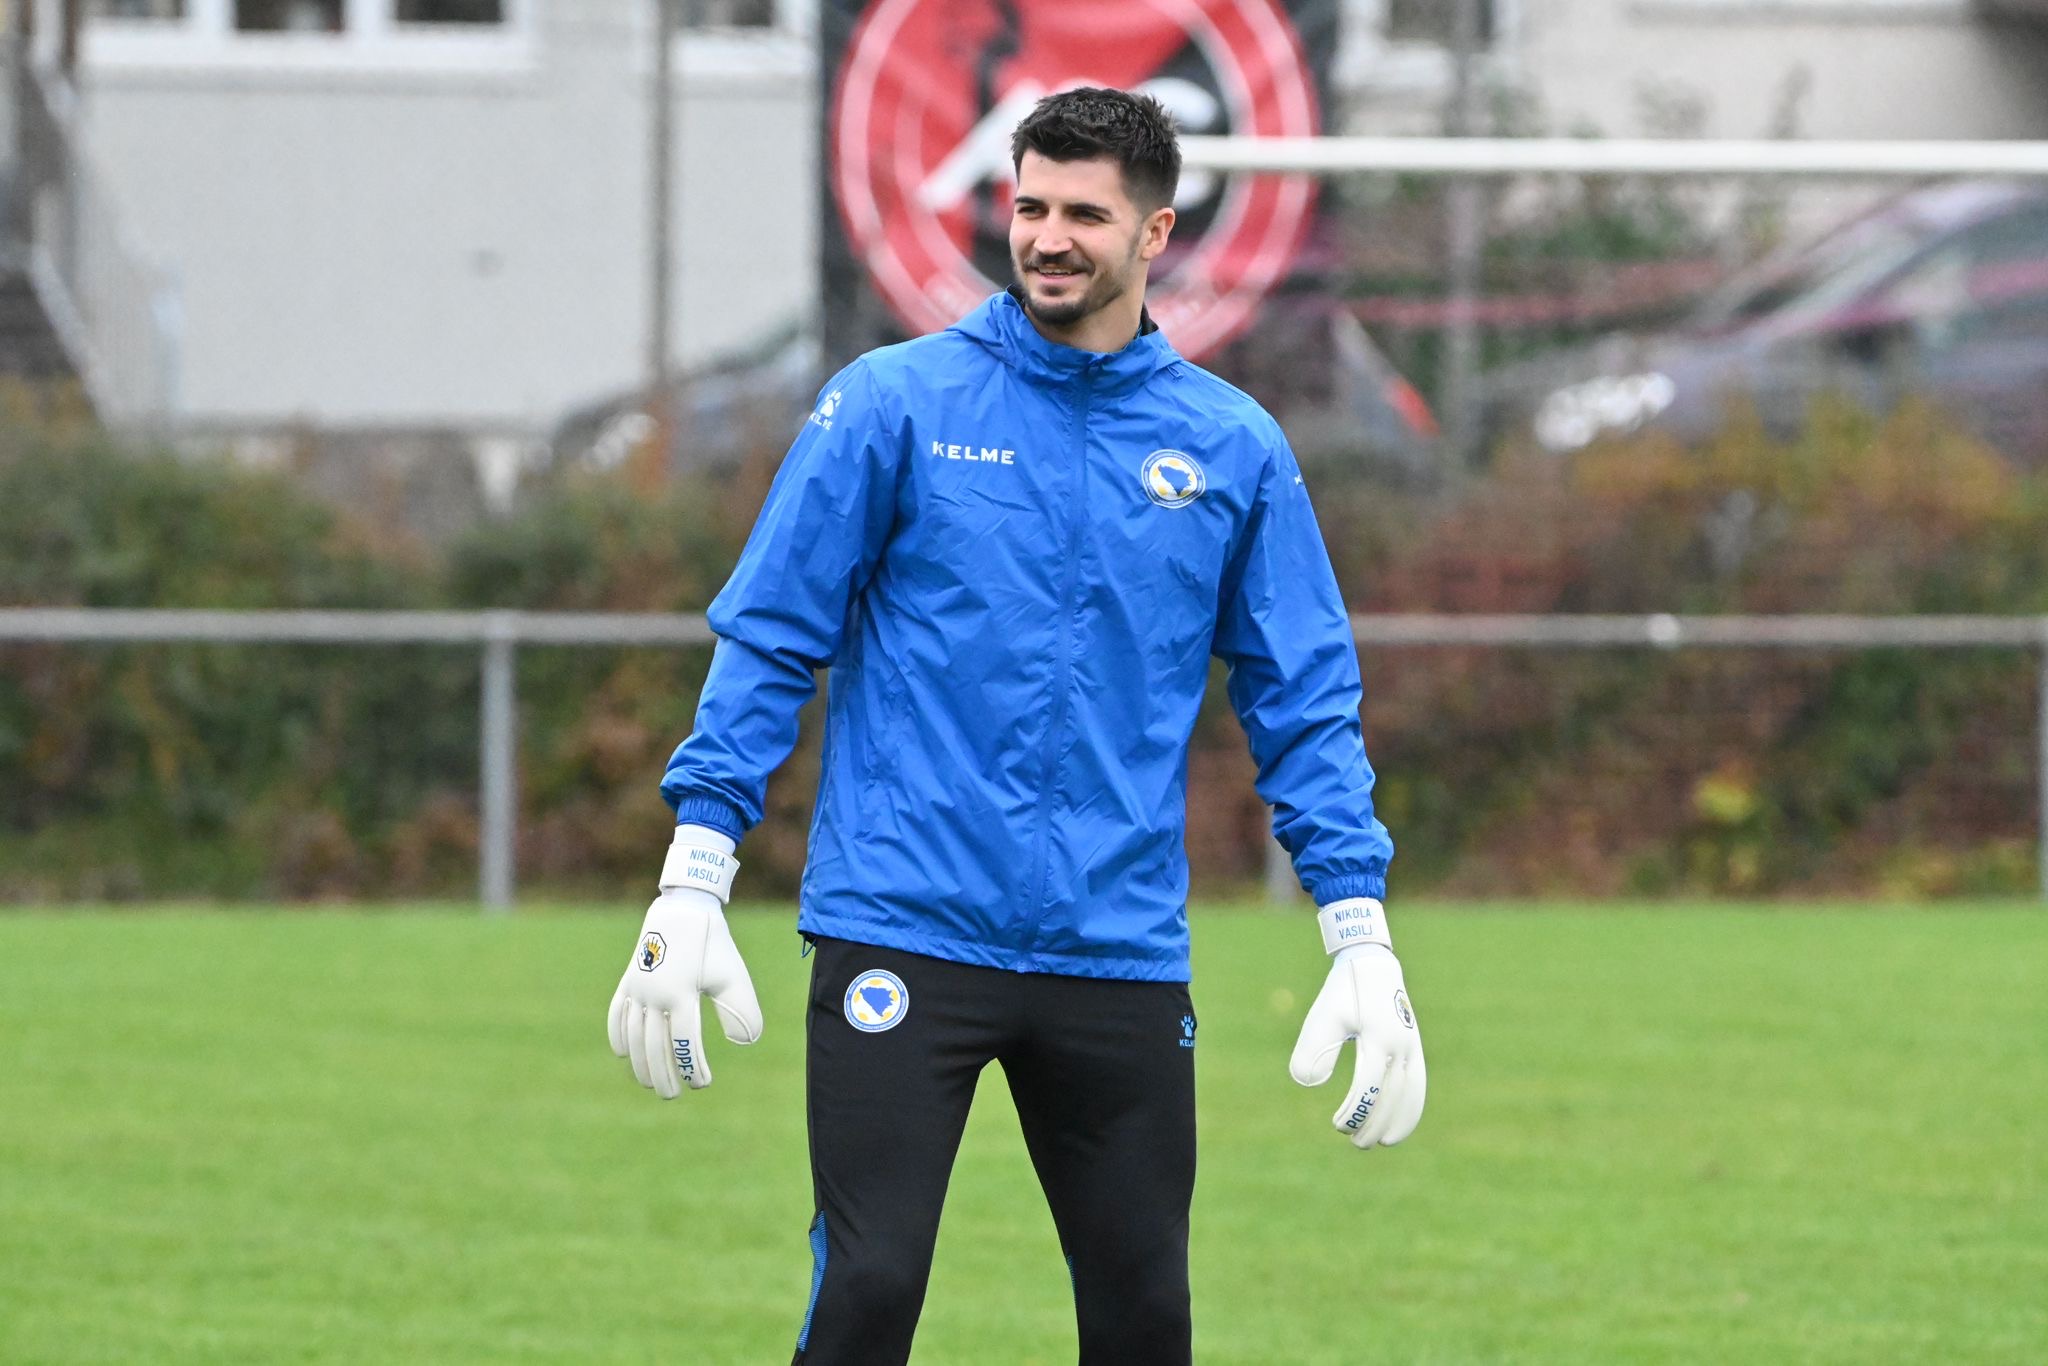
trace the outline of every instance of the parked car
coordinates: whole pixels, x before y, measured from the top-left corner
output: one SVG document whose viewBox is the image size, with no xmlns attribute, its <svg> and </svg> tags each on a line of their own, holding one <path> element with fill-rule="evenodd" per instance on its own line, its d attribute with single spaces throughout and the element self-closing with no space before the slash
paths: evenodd
<svg viewBox="0 0 2048 1366">
<path fill-rule="evenodd" d="M 1571 452 L 1603 436 L 1655 426 L 1698 441 L 1725 423 L 1732 403 L 1748 404 L 1780 436 L 1798 430 L 1818 396 L 1834 393 L 1877 413 L 1914 394 L 1931 400 L 2014 460 L 2048 464 L 2048 186 L 1972 181 L 1920 188 L 1893 198 L 1803 246 L 1739 275 L 1708 297 L 1686 323 L 1665 333 L 1613 338 L 1489 375 L 1484 397 L 1490 432 L 1524 426 L 1552 452 Z"/>
</svg>

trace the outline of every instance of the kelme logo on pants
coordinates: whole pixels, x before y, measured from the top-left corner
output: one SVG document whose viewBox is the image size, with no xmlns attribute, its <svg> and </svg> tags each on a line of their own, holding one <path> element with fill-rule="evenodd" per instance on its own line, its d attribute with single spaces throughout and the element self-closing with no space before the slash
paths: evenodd
<svg viewBox="0 0 2048 1366">
<path fill-rule="evenodd" d="M 883 1032 L 898 1025 L 907 1013 L 909 1001 L 907 986 L 895 974 L 881 970 L 874 970 L 857 975 L 844 996 L 844 1013 L 849 1023 L 863 1032 Z"/>
</svg>

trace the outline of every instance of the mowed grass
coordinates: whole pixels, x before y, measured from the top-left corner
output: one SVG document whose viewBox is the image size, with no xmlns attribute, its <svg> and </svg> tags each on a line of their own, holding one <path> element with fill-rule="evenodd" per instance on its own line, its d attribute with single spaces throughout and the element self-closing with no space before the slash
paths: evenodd
<svg viewBox="0 0 2048 1366">
<path fill-rule="evenodd" d="M 2048 1359 L 2048 914 L 2027 906 L 1960 909 L 1490 908 L 1402 905 L 1394 921 L 1427 1044 L 1432 1086 L 1423 1127 L 1400 1149 L 1359 1155 L 1327 1126 L 1339 1094 L 1293 1086 L 1285 1059 L 1324 962 L 1307 916 L 1207 909 L 1196 922 L 1202 1158 L 1192 1246 L 1198 1360 L 1204 1363 L 1511 1362 L 2037 1362 Z M 768 1036 L 750 1051 L 711 1041 L 717 1085 L 666 1105 L 635 1086 L 604 1044 L 602 1015 L 638 921 L 624 906 L 611 915 L 174 911 L 0 915 L 0 1362 L 675 1362 L 699 1366 L 787 1362 L 809 1286 L 800 1012 L 807 970 L 786 912 L 733 917 L 768 1011 Z M 1075 1359 L 1067 1277 L 999 1075 L 990 1071 L 957 1168 L 915 1361 L 1055 1364 Z"/>
</svg>

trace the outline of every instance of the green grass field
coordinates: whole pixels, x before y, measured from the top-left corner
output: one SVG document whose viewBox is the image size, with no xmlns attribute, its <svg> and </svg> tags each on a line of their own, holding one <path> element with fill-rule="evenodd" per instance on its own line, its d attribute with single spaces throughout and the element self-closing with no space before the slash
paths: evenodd
<svg viewBox="0 0 2048 1366">
<path fill-rule="evenodd" d="M 1309 919 L 1210 909 L 1196 923 L 1202 1153 L 1193 1256 L 1198 1361 L 1224 1363 L 2037 1362 L 2048 1360 L 2048 913 L 2026 906 L 1959 909 L 1476 908 L 1403 905 L 1394 921 L 1432 1065 L 1429 1111 L 1409 1144 L 1361 1156 L 1327 1126 L 1338 1088 L 1305 1092 L 1286 1078 L 1286 1054 L 1323 960 Z M 754 911 L 734 918 L 769 1014 L 767 1038 L 746 1052 L 712 1040 L 716 1086 L 665 1105 L 637 1087 L 604 1043 L 603 1013 L 638 921 L 624 906 L 615 915 L 185 911 L 0 915 L 0 1362 L 674 1362 L 698 1366 L 786 1362 L 808 1290 L 808 1195 L 800 1098 L 802 963 L 788 916 Z M 1075 1358 L 1066 1275 L 999 1077 L 990 1074 L 962 1149 L 915 1360 L 922 1363 L 1061 1363 Z"/>
</svg>

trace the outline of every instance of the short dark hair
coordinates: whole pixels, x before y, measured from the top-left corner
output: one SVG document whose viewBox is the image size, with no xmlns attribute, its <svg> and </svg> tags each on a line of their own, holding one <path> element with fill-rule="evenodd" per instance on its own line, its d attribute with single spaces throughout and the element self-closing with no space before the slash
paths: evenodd
<svg viewBox="0 0 2048 1366">
<path fill-rule="evenodd" d="M 1013 168 L 1020 169 L 1025 152 L 1034 151 L 1054 162 L 1110 158 L 1118 161 L 1126 193 L 1146 212 L 1173 203 L 1182 163 L 1174 120 L 1157 98 L 1109 88 L 1081 87 L 1045 96 L 1015 128 L 1011 142 Z"/>
</svg>

